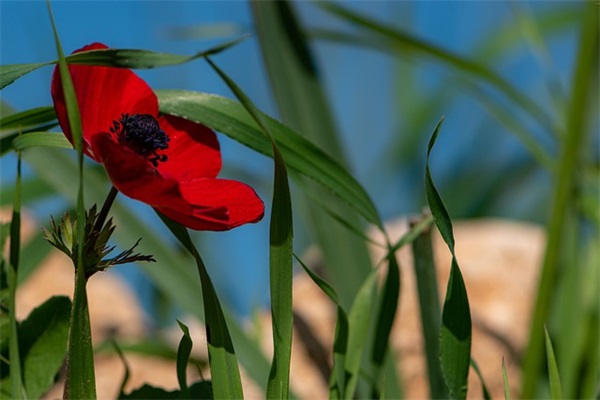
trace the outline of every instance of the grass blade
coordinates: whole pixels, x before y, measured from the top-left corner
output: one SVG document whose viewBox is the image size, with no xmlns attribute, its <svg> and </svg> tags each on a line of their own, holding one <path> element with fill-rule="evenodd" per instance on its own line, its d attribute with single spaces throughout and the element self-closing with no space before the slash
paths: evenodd
<svg viewBox="0 0 600 400">
<path fill-rule="evenodd" d="M 484 399 L 487 400 L 491 400 L 491 395 L 483 377 L 481 373 L 477 364 L 474 359 L 471 359 L 471 365 L 473 369 L 476 373 L 479 379 L 481 384 L 482 394 Z"/>
<path fill-rule="evenodd" d="M 166 226 L 194 258 L 197 265 L 201 283 L 204 303 L 204 311 L 206 334 L 208 345 L 209 358 L 214 394 L 214 398 L 225 399 L 243 399 L 243 394 L 238 364 L 221 305 L 209 275 L 203 262 L 192 241 L 186 228 L 182 225 L 157 212 Z"/>
<path fill-rule="evenodd" d="M 502 373 L 504 385 L 504 396 L 505 400 L 510 400 L 510 386 L 506 368 L 504 357 L 502 359 Z"/>
<path fill-rule="evenodd" d="M 183 398 L 189 398 L 189 391 L 187 381 L 187 367 L 193 345 L 193 343 L 187 326 L 178 320 L 178 324 L 183 332 L 183 335 L 178 346 L 177 357 L 177 363 L 176 367 L 178 382 L 180 386 L 180 390 Z"/>
<path fill-rule="evenodd" d="M 274 354 L 268 381 L 266 397 L 276 399 L 287 399 L 289 395 L 289 376 L 291 356 L 293 322 L 292 305 L 292 286 L 293 270 L 292 265 L 293 231 L 292 206 L 287 173 L 285 162 L 262 114 L 234 82 L 207 57 L 210 65 L 226 83 L 269 140 L 271 142 L 274 162 L 274 183 L 272 209 L 270 224 L 270 286 L 273 333 Z"/>
<path fill-rule="evenodd" d="M 452 255 L 452 264 L 442 314 L 442 324 L 440 333 L 441 361 L 442 370 L 451 398 L 466 399 L 468 371 L 469 372 L 472 329 L 469 305 L 465 285 L 456 258 L 454 248 L 455 242 L 450 218 L 441 198 L 434 185 L 429 167 L 429 158 L 443 122 L 443 117 L 436 127 L 428 145 L 425 181 L 427 199 L 435 223 Z"/>
<path fill-rule="evenodd" d="M 573 202 L 573 194 L 577 185 L 576 178 L 578 174 L 579 161 L 584 158 L 581 153 L 585 150 L 583 144 L 586 136 L 586 127 L 584 123 L 587 119 L 585 113 L 588 109 L 589 89 L 597 77 L 599 23 L 596 4 L 586 2 L 587 9 L 580 34 L 579 49 L 573 75 L 572 89 L 567 118 L 567 134 L 562 139 L 556 179 L 548 225 L 546 250 L 544 256 L 532 321 L 528 346 L 524 356 L 522 397 L 527 398 L 536 397 L 537 384 L 543 361 L 543 328 L 549 318 L 560 267 L 559 262 L 567 213 Z"/>
<path fill-rule="evenodd" d="M 410 222 L 411 228 L 418 226 L 424 221 L 429 221 L 427 228 L 422 230 L 412 243 L 413 260 L 418 293 L 422 328 L 428 372 L 429 394 L 430 398 L 447 398 L 447 392 L 440 363 L 440 345 L 439 338 L 441 314 L 436 272 L 435 268 L 431 238 L 431 216 L 423 216 L 421 221 L 415 219 Z"/>
<path fill-rule="evenodd" d="M 49 147 L 73 149 L 72 144 L 68 141 L 64 135 L 45 132 L 33 132 L 17 136 L 12 142 L 12 147 L 18 151 L 33 147 Z"/>
<path fill-rule="evenodd" d="M 550 398 L 554 400 L 558 400 L 563 399 L 563 395 L 561 383 L 557 365 L 552 344 L 550 337 L 548 333 L 547 329 L 544 329 L 545 335 L 545 343 L 547 359 L 550 388 Z"/>
<path fill-rule="evenodd" d="M 5 116 L 0 119 L 0 137 L 4 137 L 8 135 L 20 132 L 25 133 L 34 128 L 38 128 L 44 125 L 55 124 L 56 122 L 56 117 L 54 109 L 52 106 L 44 106 Z"/>
</svg>

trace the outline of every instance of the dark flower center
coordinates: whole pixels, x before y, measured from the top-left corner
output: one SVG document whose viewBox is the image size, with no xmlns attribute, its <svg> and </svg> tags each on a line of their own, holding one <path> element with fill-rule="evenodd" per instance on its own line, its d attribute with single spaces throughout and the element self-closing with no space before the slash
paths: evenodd
<svg viewBox="0 0 600 400">
<path fill-rule="evenodd" d="M 156 154 L 160 150 L 164 150 L 168 148 L 169 137 L 160 127 L 157 120 L 151 115 L 147 114 L 122 114 L 121 118 L 117 121 L 113 121 L 113 127 L 110 128 L 110 132 L 116 135 L 119 143 L 123 144 L 139 154 L 146 157 L 156 168 L 159 162 L 163 162 L 167 160 L 166 154 Z"/>
</svg>

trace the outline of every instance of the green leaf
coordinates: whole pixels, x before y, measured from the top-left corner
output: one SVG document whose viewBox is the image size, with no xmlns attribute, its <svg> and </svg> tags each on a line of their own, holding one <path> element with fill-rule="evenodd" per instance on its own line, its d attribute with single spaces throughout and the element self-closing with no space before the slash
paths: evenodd
<svg viewBox="0 0 600 400">
<path fill-rule="evenodd" d="M 355 393 L 358 381 L 361 362 L 369 331 L 369 327 L 372 322 L 371 316 L 377 283 L 377 274 L 378 270 L 375 268 L 364 282 L 356 296 L 348 317 L 349 327 L 349 331 L 347 349 L 345 360 L 345 372 L 348 377 L 346 387 L 344 391 L 344 398 L 353 398 Z"/>
<path fill-rule="evenodd" d="M 157 212 L 166 226 L 195 259 L 200 277 L 204 307 L 205 325 L 208 344 L 209 360 L 215 398 L 238 399 L 243 397 L 240 375 L 234 349 L 220 303 L 210 277 L 200 256 L 192 242 L 187 229 L 182 225 Z"/>
<path fill-rule="evenodd" d="M 26 74 L 44 66 L 54 64 L 51 62 L 47 62 L 43 63 L 22 64 L 2 65 L 0 67 L 0 89 L 1 89 L 9 85 L 19 78 Z"/>
<path fill-rule="evenodd" d="M 468 371 L 469 372 L 472 329 L 469 305 L 465 285 L 456 258 L 454 250 L 454 239 L 451 221 L 441 198 L 434 185 L 429 167 L 429 159 L 431 151 L 443 122 L 443 117 L 436 127 L 428 145 L 425 181 L 427 198 L 434 221 L 452 255 L 452 264 L 442 314 L 442 324 L 440 334 L 441 362 L 442 370 L 451 398 L 466 399 Z"/>
<path fill-rule="evenodd" d="M 276 399 L 287 399 L 289 395 L 289 376 L 291 357 L 293 321 L 292 306 L 292 286 L 293 270 L 292 266 L 293 226 L 291 198 L 285 162 L 278 147 L 269 130 L 266 119 L 263 115 L 235 83 L 207 57 L 210 65 L 226 83 L 254 120 L 271 143 L 274 162 L 274 183 L 270 230 L 270 287 L 274 353 L 267 388 L 266 397 Z"/>
<path fill-rule="evenodd" d="M 345 169 L 313 144 L 289 128 L 268 116 L 261 114 L 266 126 L 280 150 L 288 168 L 313 179 L 337 195 L 368 221 L 378 226 L 382 224 L 374 205 L 364 189 Z M 185 118 L 205 125 L 224 134 L 258 152 L 272 157 L 272 145 L 245 109 L 242 104 L 220 96 L 196 92 L 179 90 L 156 90 L 161 112 Z"/>
<path fill-rule="evenodd" d="M 563 395 L 561 382 L 552 344 L 550 337 L 548 333 L 547 329 L 544 329 L 545 335 L 545 342 L 546 352 L 548 367 L 549 381 L 550 387 L 550 398 L 554 400 L 559 400 L 564 398 Z"/>
<path fill-rule="evenodd" d="M 122 400 L 136 400 L 159 399 L 179 399 L 184 398 L 179 390 L 172 391 L 168 391 L 162 388 L 155 387 L 145 384 L 143 386 L 133 391 L 127 395 L 123 394 L 120 398 Z M 190 398 L 197 399 L 213 399 L 212 383 L 209 381 L 200 381 L 202 382 L 197 382 L 190 386 Z"/>
<path fill-rule="evenodd" d="M 40 398 L 54 383 L 55 375 L 59 372 L 67 353 L 67 343 L 71 305 L 69 298 L 65 296 L 56 296 L 49 299 L 31 312 L 27 319 L 23 321 L 19 328 L 19 338 L 21 350 L 23 357 L 23 377 L 27 395 L 31 398 Z"/>
<path fill-rule="evenodd" d="M 183 335 L 178 346 L 177 359 L 177 364 L 176 366 L 178 382 L 179 383 L 181 392 L 183 397 L 188 397 L 189 395 L 187 380 L 187 367 L 193 344 L 188 327 L 177 319 L 177 321 L 183 333 Z"/>
<path fill-rule="evenodd" d="M 73 145 L 68 141 L 64 135 L 58 133 L 40 132 L 33 132 L 17 136 L 12 142 L 12 147 L 18 151 L 27 149 L 33 147 L 51 147 L 72 149 Z"/>
<path fill-rule="evenodd" d="M 572 78 L 572 92 L 569 97 L 569 106 L 567 112 L 567 132 L 562 136 L 559 146 L 558 168 L 550 201 L 551 206 L 549 215 L 546 246 L 529 336 L 528 345 L 523 358 L 523 380 L 521 393 L 523 398 L 534 398 L 537 394 L 539 375 L 542 370 L 544 341 L 543 328 L 549 319 L 557 290 L 561 267 L 567 267 L 562 261 L 565 245 L 568 241 L 565 235 L 569 213 L 577 202 L 575 197 L 579 187 L 579 179 L 581 168 L 581 161 L 586 158 L 585 152 L 587 147 L 592 145 L 592 141 L 585 142 L 587 137 L 593 137 L 592 124 L 585 125 L 589 119 L 588 110 L 592 110 L 590 102 L 590 89 L 598 80 L 598 68 L 599 22 L 597 5 L 587 1 L 584 5 L 577 53 Z"/>
<path fill-rule="evenodd" d="M 447 398 L 448 395 L 440 363 L 440 343 L 439 338 L 441 314 L 436 271 L 431 238 L 431 225 L 432 219 L 431 215 L 420 216 L 420 220 L 410 220 L 411 231 L 421 231 L 412 243 L 413 263 L 418 292 L 420 314 L 427 365 L 429 389 L 429 398 Z"/>
</svg>

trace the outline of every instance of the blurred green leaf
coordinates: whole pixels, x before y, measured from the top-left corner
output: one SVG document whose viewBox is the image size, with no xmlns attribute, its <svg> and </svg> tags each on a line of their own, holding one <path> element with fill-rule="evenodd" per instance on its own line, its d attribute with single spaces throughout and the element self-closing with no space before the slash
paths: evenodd
<svg viewBox="0 0 600 400">
<path fill-rule="evenodd" d="M 441 361 L 442 370 L 451 398 L 462 399 L 466 398 L 472 335 L 472 329 L 469 305 L 466 289 L 456 258 L 454 248 L 455 244 L 451 220 L 441 198 L 434 185 L 429 167 L 429 158 L 444 119 L 442 118 L 435 129 L 428 145 L 425 181 L 425 186 L 428 203 L 435 223 L 452 255 L 452 262 L 442 314 L 442 323 L 440 335 Z"/>
<path fill-rule="evenodd" d="M 40 127 L 47 126 L 52 126 L 56 124 L 56 117 L 54 109 L 52 106 L 47 106 L 43 107 L 39 107 L 24 111 L 3 116 L 0 120 L 0 137 L 4 137 L 11 134 L 29 132 L 31 129 L 44 130 Z"/>
<path fill-rule="evenodd" d="M 563 395 L 562 390 L 558 369 L 551 340 L 547 330 L 545 328 L 545 342 L 546 352 L 548 367 L 549 381 L 550 387 L 550 397 L 554 400 L 558 400 L 563 399 Z"/>
<path fill-rule="evenodd" d="M 1 89 L 9 85 L 19 78 L 41 67 L 54 64 L 51 62 L 46 62 L 44 63 L 18 64 L 6 65 L 0 66 L 0 89 Z"/>
<path fill-rule="evenodd" d="M 172 391 L 168 391 L 162 388 L 155 387 L 145 384 L 143 386 L 133 391 L 129 394 L 125 394 L 120 397 L 121 400 L 136 400 L 159 399 L 178 399 L 187 398 L 179 390 Z M 212 385 L 210 381 L 200 381 L 202 382 L 197 382 L 190 386 L 189 394 L 191 399 L 213 399 Z"/>
<path fill-rule="evenodd" d="M 262 113 L 266 126 L 277 144 L 287 165 L 291 170 L 307 176 L 315 180 L 337 195 L 370 222 L 378 226 L 382 226 L 379 216 L 370 198 L 362 186 L 340 165 L 313 144 L 299 135 L 289 128 Z M 176 90 L 156 90 L 159 100 L 161 112 L 182 117 L 205 125 L 220 132 L 265 155 L 272 156 L 272 146 L 241 104 L 229 99 L 214 95 L 196 92 Z"/>
<path fill-rule="evenodd" d="M 504 357 L 502 357 L 502 373 L 504 385 L 504 399 L 506 400 L 510 400 L 510 386 L 506 368 Z"/>
<path fill-rule="evenodd" d="M 67 352 L 67 343 L 71 305 L 70 299 L 65 296 L 56 296 L 49 299 L 31 312 L 29 316 L 22 322 L 18 329 L 19 333 L 20 350 L 23 355 L 23 376 L 27 395 L 31 398 L 40 398 L 54 383 L 55 376 L 59 371 L 65 359 Z"/>
</svg>

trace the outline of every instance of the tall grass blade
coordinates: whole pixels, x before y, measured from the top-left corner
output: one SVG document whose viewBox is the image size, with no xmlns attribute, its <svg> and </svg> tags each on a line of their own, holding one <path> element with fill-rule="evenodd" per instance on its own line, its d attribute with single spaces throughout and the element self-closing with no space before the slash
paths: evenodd
<svg viewBox="0 0 600 400">
<path fill-rule="evenodd" d="M 187 367 L 193 345 L 193 343 L 187 326 L 178 320 L 178 323 L 183 333 L 183 335 L 179 343 L 177 354 L 176 367 L 178 381 L 182 397 L 187 398 L 189 397 L 189 391 L 187 381 Z"/>
<path fill-rule="evenodd" d="M 483 398 L 486 400 L 491 400 L 491 395 L 479 368 L 477 364 L 474 359 L 471 359 L 471 365 L 473 369 L 476 373 L 480 381 Z"/>
<path fill-rule="evenodd" d="M 504 386 L 504 399 L 506 400 L 510 400 L 511 396 L 510 395 L 510 386 L 507 372 L 504 357 L 502 359 L 502 373 Z"/>
<path fill-rule="evenodd" d="M 439 338 L 441 315 L 437 281 L 431 238 L 430 222 L 415 239 L 412 243 L 413 260 L 419 300 L 421 322 L 427 365 L 429 389 L 429 398 L 447 398 L 447 391 L 440 363 L 440 343 Z M 411 220 L 411 228 L 417 226 L 424 220 L 431 221 L 430 216 L 424 216 L 419 220 Z"/>
<path fill-rule="evenodd" d="M 470 312 L 466 289 L 456 258 L 454 248 L 455 242 L 450 218 L 441 198 L 434 185 L 429 167 L 429 159 L 431 151 L 439 133 L 443 119 L 443 117 L 436 127 L 428 145 L 425 181 L 427 199 L 435 223 L 452 255 L 452 264 L 442 314 L 442 322 L 440 334 L 441 362 L 442 370 L 446 383 L 451 398 L 462 399 L 466 398 L 468 371 L 469 373 L 472 330 Z"/>
<path fill-rule="evenodd" d="M 287 399 L 289 395 L 289 377 L 291 357 L 293 320 L 292 307 L 292 284 L 293 272 L 292 265 L 293 231 L 292 206 L 286 167 L 284 159 L 274 139 L 262 114 L 250 100 L 234 82 L 207 57 L 210 66 L 218 73 L 254 120 L 271 143 L 274 162 L 274 182 L 272 208 L 270 224 L 270 287 L 274 353 L 267 388 L 266 398 Z"/>
<path fill-rule="evenodd" d="M 536 390 L 543 363 L 543 328 L 550 316 L 552 299 L 556 288 L 558 275 L 561 268 L 560 257 L 563 240 L 563 232 L 569 210 L 572 206 L 577 180 L 579 161 L 583 159 L 582 155 L 587 128 L 585 124 L 592 82 L 596 82 L 598 71 L 598 44 L 599 28 L 597 6 L 592 2 L 587 2 L 585 14 L 580 35 L 579 48 L 572 79 L 572 92 L 570 96 L 567 118 L 567 134 L 561 139 L 557 173 L 548 224 L 547 241 L 532 320 L 528 346 L 524 356 L 522 397 L 527 398 L 536 397 Z"/>
</svg>

